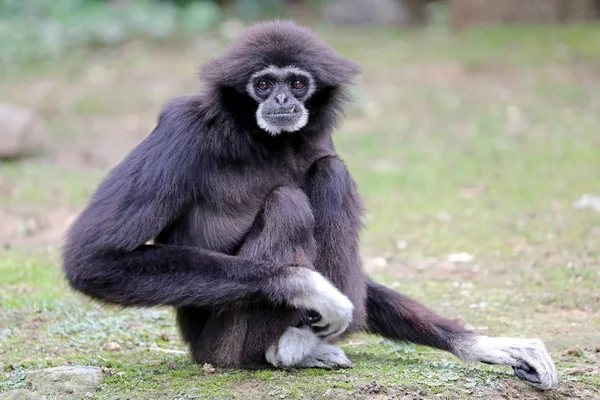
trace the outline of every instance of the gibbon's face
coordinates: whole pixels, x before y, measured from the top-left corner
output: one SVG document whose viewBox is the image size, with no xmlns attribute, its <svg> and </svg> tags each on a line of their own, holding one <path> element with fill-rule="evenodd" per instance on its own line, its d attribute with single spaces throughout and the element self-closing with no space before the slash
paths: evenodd
<svg viewBox="0 0 600 400">
<path fill-rule="evenodd" d="M 257 101 L 258 105 L 256 116 L 258 126 L 272 135 L 276 135 L 282 132 L 295 132 L 307 125 L 309 114 L 304 104 L 312 96 L 316 89 L 314 80 L 308 72 L 295 67 L 277 67 L 271 66 L 253 74 L 246 87 L 248 94 Z"/>
</svg>

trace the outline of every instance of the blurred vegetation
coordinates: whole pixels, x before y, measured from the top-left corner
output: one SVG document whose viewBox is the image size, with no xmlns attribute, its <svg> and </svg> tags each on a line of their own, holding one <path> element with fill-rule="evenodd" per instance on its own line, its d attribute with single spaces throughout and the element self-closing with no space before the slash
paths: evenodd
<svg viewBox="0 0 600 400">
<path fill-rule="evenodd" d="M 119 44 L 130 40 L 141 39 L 164 41 L 174 37 L 192 37 L 213 28 L 224 19 L 224 10 L 234 9 L 237 16 L 246 19 L 254 19 L 266 16 L 274 16 L 283 12 L 286 0 L 223 0 L 219 1 L 205 0 L 56 0 L 0 0 L 0 65 L 13 66 L 35 60 L 58 59 L 68 52 L 76 49 Z"/>
<path fill-rule="evenodd" d="M 139 39 L 163 42 L 194 38 L 215 28 L 222 22 L 230 18 L 250 21 L 277 17 L 296 18 L 295 12 L 314 16 L 319 8 L 333 0 L 53 0 L 0 0 L 0 68 L 18 69 L 25 64 L 30 65 L 42 62 L 57 61 L 68 53 L 78 50 L 117 45 Z M 596 0 L 582 0 L 571 3 L 565 0 L 545 4 L 542 0 L 532 0 L 532 4 L 521 0 L 507 0 L 501 5 L 490 0 L 478 2 L 463 1 L 405 0 L 406 13 L 414 13 L 413 6 L 426 7 L 426 17 L 422 25 L 462 28 L 478 24 L 489 25 L 511 23 L 523 24 L 539 19 L 536 15 L 541 12 L 542 21 L 551 14 L 558 18 L 556 22 L 561 23 L 568 21 L 590 21 L 600 16 L 600 3 Z M 593 15 L 584 18 L 585 9 Z M 564 15 L 557 17 L 561 9 Z"/>
</svg>

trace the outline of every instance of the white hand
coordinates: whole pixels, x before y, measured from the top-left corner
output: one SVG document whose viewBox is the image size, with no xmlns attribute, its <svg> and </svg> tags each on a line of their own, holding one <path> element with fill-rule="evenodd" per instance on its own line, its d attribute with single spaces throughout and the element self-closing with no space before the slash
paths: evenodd
<svg viewBox="0 0 600 400">
<path fill-rule="evenodd" d="M 321 319 L 310 325 L 317 328 L 317 334 L 320 338 L 324 338 L 338 335 L 344 332 L 347 328 L 352 319 L 354 307 L 351 301 L 343 294 L 329 281 L 324 276 L 317 272 L 306 268 L 297 267 L 296 277 L 301 281 L 305 283 L 297 295 L 292 299 L 291 304 L 296 307 L 315 311 L 320 314 Z"/>
</svg>

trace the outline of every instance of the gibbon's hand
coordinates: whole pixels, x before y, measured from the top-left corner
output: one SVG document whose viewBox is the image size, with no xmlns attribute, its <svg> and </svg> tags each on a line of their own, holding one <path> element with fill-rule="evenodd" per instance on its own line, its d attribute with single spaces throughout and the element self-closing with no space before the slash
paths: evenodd
<svg viewBox="0 0 600 400">
<path fill-rule="evenodd" d="M 305 268 L 297 268 L 298 278 L 307 283 L 300 292 L 291 302 L 293 306 L 309 310 L 309 324 L 317 336 L 322 339 L 338 335 L 344 332 L 347 328 L 352 319 L 354 307 L 351 301 L 343 294 L 328 280 L 322 275 L 316 271 Z"/>
</svg>

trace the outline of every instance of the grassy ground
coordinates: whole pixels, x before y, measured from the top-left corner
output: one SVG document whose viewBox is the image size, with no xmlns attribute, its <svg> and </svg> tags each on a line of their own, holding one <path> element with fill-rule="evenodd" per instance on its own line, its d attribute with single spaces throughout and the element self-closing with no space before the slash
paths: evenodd
<svg viewBox="0 0 600 400">
<path fill-rule="evenodd" d="M 365 68 L 355 92 L 356 101 L 336 136 L 337 147 L 357 179 L 368 209 L 362 243 L 366 270 L 377 279 L 486 334 L 542 337 L 559 366 L 560 388 L 546 395 L 523 385 L 507 368 L 465 364 L 444 353 L 358 334 L 342 345 L 356 365 L 354 369 L 337 371 L 204 371 L 202 366 L 190 364 L 186 356 L 155 349 L 185 350 L 177 335 L 171 310 L 123 310 L 97 305 L 68 290 L 59 263 L 61 235 L 105 173 L 153 129 L 158 108 L 170 97 L 195 91 L 197 66 L 222 49 L 223 40 L 212 39 L 184 45 L 158 47 L 140 43 L 70 58 L 57 65 L 31 66 L 9 74 L 0 83 L 1 100 L 32 106 L 43 115 L 53 139 L 49 153 L 43 158 L 0 166 L 0 391 L 26 386 L 25 371 L 38 368 L 73 364 L 105 366 L 105 381 L 92 396 L 101 399 L 284 398 L 288 399 L 397 398 L 600 399 L 600 212 L 574 209 L 573 204 L 582 194 L 600 192 L 600 27 L 572 27 L 559 30 L 550 28 L 478 31 L 457 38 L 438 30 L 416 33 L 375 30 L 317 28 L 322 37 Z M 449 262 L 449 254 L 469 252 L 474 260 L 464 263 Z"/>
</svg>

